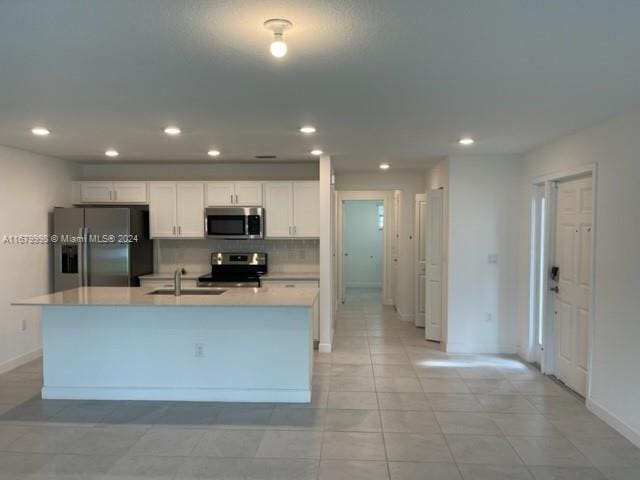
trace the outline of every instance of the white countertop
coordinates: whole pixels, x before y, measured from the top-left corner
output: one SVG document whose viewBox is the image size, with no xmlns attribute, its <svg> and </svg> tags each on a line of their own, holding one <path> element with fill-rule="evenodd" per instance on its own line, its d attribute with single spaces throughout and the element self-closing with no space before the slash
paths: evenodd
<svg viewBox="0 0 640 480">
<path fill-rule="evenodd" d="M 139 276 L 139 279 L 146 280 L 174 280 L 174 272 L 153 272 L 155 273 Z M 201 276 L 206 275 L 211 273 L 210 269 L 209 271 L 201 271 L 193 272 L 187 271 L 187 273 L 183 274 L 182 277 L 183 280 L 197 280 Z"/>
<path fill-rule="evenodd" d="M 174 307 L 178 306 L 219 307 L 312 307 L 320 290 L 316 288 L 293 289 L 273 288 L 230 288 L 221 295 L 182 295 L 178 297 L 171 295 L 148 295 L 155 289 L 136 287 L 82 287 L 32 298 L 11 303 L 17 306 L 147 306 Z"/>
</svg>

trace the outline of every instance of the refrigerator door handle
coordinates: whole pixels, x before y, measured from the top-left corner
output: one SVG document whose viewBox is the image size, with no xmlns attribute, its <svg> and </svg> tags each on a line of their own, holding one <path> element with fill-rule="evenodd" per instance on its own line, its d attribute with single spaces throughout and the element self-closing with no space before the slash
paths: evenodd
<svg viewBox="0 0 640 480">
<path fill-rule="evenodd" d="M 78 233 L 78 240 L 77 238 L 78 246 L 78 260 L 79 266 L 78 270 L 79 286 L 81 287 L 85 285 L 84 280 L 84 245 L 83 241 L 84 233 L 84 227 L 80 227 Z"/>
<path fill-rule="evenodd" d="M 89 232 L 89 228 L 84 228 L 83 237 L 83 249 L 82 247 L 83 254 L 82 269 L 84 278 L 83 283 L 84 286 L 89 286 L 88 269 L 88 251 L 89 245 L 88 240 Z"/>
</svg>

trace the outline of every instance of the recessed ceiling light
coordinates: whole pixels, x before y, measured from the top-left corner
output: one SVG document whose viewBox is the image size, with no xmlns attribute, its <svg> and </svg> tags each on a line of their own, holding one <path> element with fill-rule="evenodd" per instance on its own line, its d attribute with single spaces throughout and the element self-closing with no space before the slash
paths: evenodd
<svg viewBox="0 0 640 480">
<path fill-rule="evenodd" d="M 165 134 L 173 136 L 178 135 L 181 133 L 181 129 L 175 126 L 169 126 L 164 129 Z"/>
<path fill-rule="evenodd" d="M 465 146 L 469 146 L 474 144 L 475 142 L 475 140 L 473 138 L 469 137 L 464 137 L 459 140 L 459 144 Z"/>
<path fill-rule="evenodd" d="M 382 170 L 388 170 L 390 167 L 390 165 L 386 163 L 383 163 L 379 165 L 379 168 Z"/>
<path fill-rule="evenodd" d="M 208 155 L 212 157 L 216 157 L 220 155 L 222 153 L 218 150 L 213 149 L 208 151 Z"/>
<path fill-rule="evenodd" d="M 289 20 L 283 19 L 270 19 L 264 22 L 264 26 L 267 30 L 272 31 L 274 36 L 273 41 L 270 46 L 270 51 L 273 56 L 277 58 L 282 58 L 287 54 L 288 48 L 287 44 L 284 41 L 283 32 L 291 28 L 294 25 Z"/>
<path fill-rule="evenodd" d="M 117 150 L 113 149 L 109 149 L 105 151 L 105 155 L 109 157 L 116 157 L 120 154 L 119 153 Z"/>
<path fill-rule="evenodd" d="M 301 133 L 308 134 L 312 134 L 316 132 L 316 128 L 314 126 L 308 125 L 304 125 L 306 126 L 302 126 L 299 130 Z"/>
<path fill-rule="evenodd" d="M 44 127 L 33 127 L 31 131 L 34 135 L 41 136 L 46 136 L 50 134 L 50 130 Z"/>
<path fill-rule="evenodd" d="M 314 149 L 310 151 L 311 155 L 318 156 L 319 156 L 323 154 L 323 151 L 319 149 Z"/>
</svg>

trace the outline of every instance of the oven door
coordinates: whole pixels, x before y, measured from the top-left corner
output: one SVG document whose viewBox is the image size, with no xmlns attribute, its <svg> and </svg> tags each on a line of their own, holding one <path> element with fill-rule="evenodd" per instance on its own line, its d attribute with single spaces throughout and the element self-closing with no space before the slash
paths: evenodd
<svg viewBox="0 0 640 480">
<path fill-rule="evenodd" d="M 205 219 L 207 236 L 211 238 L 242 239 L 263 238 L 262 208 L 257 208 L 227 207 L 229 208 L 206 208 Z"/>
</svg>

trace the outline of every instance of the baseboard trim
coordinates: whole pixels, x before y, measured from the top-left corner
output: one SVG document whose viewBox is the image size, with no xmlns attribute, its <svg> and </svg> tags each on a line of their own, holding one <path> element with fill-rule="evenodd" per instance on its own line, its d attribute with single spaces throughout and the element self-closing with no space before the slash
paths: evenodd
<svg viewBox="0 0 640 480">
<path fill-rule="evenodd" d="M 58 387 L 44 386 L 42 390 L 42 398 L 47 399 L 80 400 L 142 400 L 165 401 L 197 401 L 208 402 L 212 401 L 229 402 L 266 402 L 289 403 L 308 403 L 311 399 L 311 389 L 296 390 L 274 389 L 221 389 L 199 388 L 124 388 L 102 387 Z"/>
<path fill-rule="evenodd" d="M 413 313 L 409 314 L 404 313 L 399 310 L 396 308 L 398 314 L 402 322 L 414 322 L 415 318 L 415 316 Z"/>
<path fill-rule="evenodd" d="M 456 343 L 451 342 L 447 342 L 444 350 L 449 353 L 490 354 L 515 354 L 517 350 L 516 345 L 486 344 Z"/>
<path fill-rule="evenodd" d="M 2 374 L 12 370 L 20 366 L 30 362 L 42 356 L 42 348 L 37 349 L 32 351 L 18 356 L 6 361 L 0 365 L 0 374 Z"/>
<path fill-rule="evenodd" d="M 318 351 L 321 353 L 331 353 L 332 351 L 332 344 L 330 343 L 320 343 L 319 346 Z"/>
<path fill-rule="evenodd" d="M 635 430 L 610 411 L 609 410 L 590 399 L 586 399 L 586 404 L 587 408 L 598 417 L 625 437 L 637 447 L 640 448 L 640 432 Z"/>
</svg>

